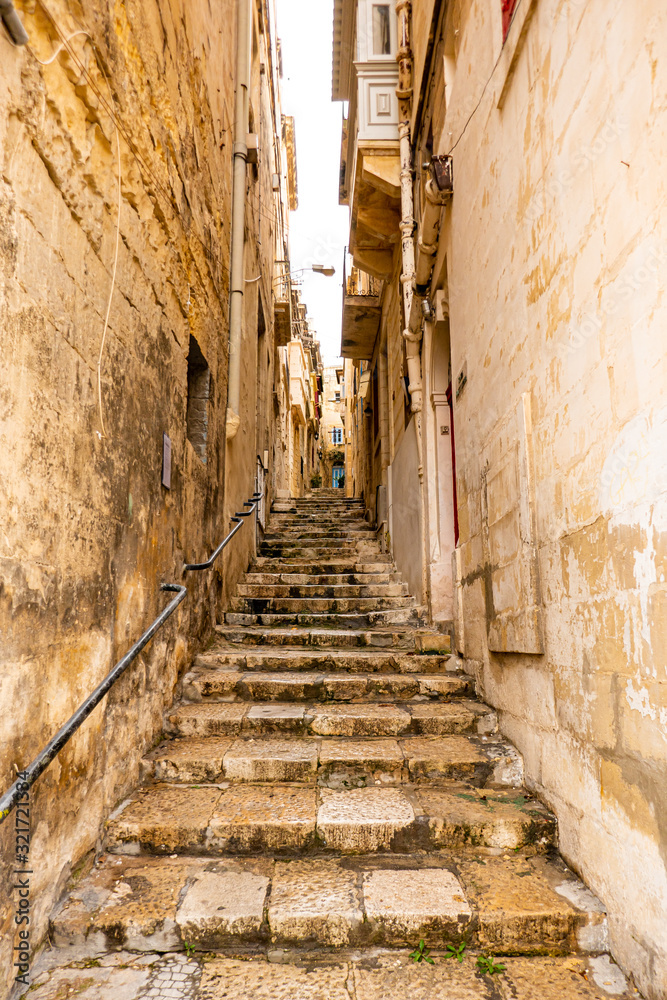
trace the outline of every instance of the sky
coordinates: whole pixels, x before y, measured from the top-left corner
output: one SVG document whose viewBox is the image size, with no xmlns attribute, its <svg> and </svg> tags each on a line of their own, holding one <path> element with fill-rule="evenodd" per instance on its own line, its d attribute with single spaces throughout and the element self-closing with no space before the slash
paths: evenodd
<svg viewBox="0 0 667 1000">
<path fill-rule="evenodd" d="M 303 274 L 303 297 L 320 343 L 325 364 L 335 362 L 340 355 L 343 257 L 348 235 L 348 209 L 338 205 L 338 191 L 342 118 L 342 104 L 331 99 L 333 24 L 333 0 L 276 0 L 277 32 L 283 47 L 282 112 L 295 118 L 299 207 L 290 217 L 291 270 L 318 264 L 333 265 L 337 272 L 331 279 L 308 271 Z"/>
</svg>

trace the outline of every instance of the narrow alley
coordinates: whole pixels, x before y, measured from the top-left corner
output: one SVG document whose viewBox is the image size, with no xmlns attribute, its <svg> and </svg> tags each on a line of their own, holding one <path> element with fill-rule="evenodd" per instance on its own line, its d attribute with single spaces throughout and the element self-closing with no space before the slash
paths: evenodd
<svg viewBox="0 0 667 1000">
<path fill-rule="evenodd" d="M 657 0 L 180 0 L 90 0 L 0 0 L 0 540 L 0 998 L 32 1000 L 667 1000 L 667 237 L 666 216 L 667 12 Z"/>
</svg>

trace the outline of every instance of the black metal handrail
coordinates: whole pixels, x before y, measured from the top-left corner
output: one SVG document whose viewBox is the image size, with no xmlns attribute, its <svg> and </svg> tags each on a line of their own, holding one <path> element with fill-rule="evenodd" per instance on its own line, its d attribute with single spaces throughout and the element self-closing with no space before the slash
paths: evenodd
<svg viewBox="0 0 667 1000">
<path fill-rule="evenodd" d="M 18 801 L 37 780 L 114 685 L 120 677 L 186 597 L 188 592 L 186 587 L 178 584 L 163 584 L 160 590 L 164 592 L 173 592 L 177 594 L 139 639 L 50 741 L 30 765 L 21 771 L 21 776 L 0 799 L 0 825 L 7 818 Z M 232 520 L 236 525 L 206 562 L 198 564 L 185 564 L 183 572 L 209 569 L 245 521 L 257 508 L 261 494 L 255 493 L 249 501 L 244 502 L 244 506 L 249 506 L 250 510 L 236 513 Z"/>
<path fill-rule="evenodd" d="M 209 559 L 205 562 L 194 564 L 185 564 L 183 568 L 183 573 L 194 571 L 200 571 L 211 568 L 223 550 L 235 534 L 240 530 L 245 518 L 250 517 L 257 508 L 262 495 L 255 492 L 250 500 L 244 502 L 244 506 L 249 506 L 250 510 L 242 512 L 237 511 L 231 520 L 236 525 L 215 550 Z"/>
<path fill-rule="evenodd" d="M 21 776 L 0 799 L 0 824 L 4 821 L 17 803 L 18 797 L 26 792 L 26 786 L 31 787 L 101 701 L 128 667 L 187 596 L 187 588 L 174 584 L 163 584 L 160 591 L 174 592 L 178 595 L 172 600 L 140 638 L 58 732 L 27 768 L 22 769 Z"/>
</svg>

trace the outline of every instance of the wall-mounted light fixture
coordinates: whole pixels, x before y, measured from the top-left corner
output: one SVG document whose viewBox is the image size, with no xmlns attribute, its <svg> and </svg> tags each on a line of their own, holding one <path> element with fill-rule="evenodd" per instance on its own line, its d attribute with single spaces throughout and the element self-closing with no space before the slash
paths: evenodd
<svg viewBox="0 0 667 1000">
<path fill-rule="evenodd" d="M 439 192 L 443 194 L 453 194 L 453 160 L 452 156 L 444 155 L 432 156 L 430 166 L 431 176 Z"/>
</svg>

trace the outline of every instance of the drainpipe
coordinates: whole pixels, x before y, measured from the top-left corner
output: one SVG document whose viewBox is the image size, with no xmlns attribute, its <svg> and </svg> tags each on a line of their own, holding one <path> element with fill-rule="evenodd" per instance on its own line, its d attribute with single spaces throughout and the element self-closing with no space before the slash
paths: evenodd
<svg viewBox="0 0 667 1000">
<path fill-rule="evenodd" d="M 244 277 L 245 215 L 249 119 L 249 100 L 251 61 L 252 0 L 237 0 L 237 27 L 236 56 L 237 74 L 233 158 L 233 183 L 230 282 L 228 401 L 227 412 L 226 433 L 228 441 L 234 438 L 240 425 L 240 395 L 241 349 L 243 323 L 245 282 Z"/>
<path fill-rule="evenodd" d="M 410 113 L 412 94 L 412 55 L 410 43 L 411 0 L 397 0 L 396 9 L 398 24 L 399 48 L 397 55 L 399 67 L 399 81 L 397 91 L 399 103 L 399 126 L 401 201 L 401 220 L 402 272 L 400 280 L 402 285 L 405 323 L 403 334 L 406 341 L 407 362 L 413 413 L 420 414 L 422 399 L 421 371 L 419 352 L 419 340 L 410 332 L 409 321 L 411 315 L 415 272 L 413 180 L 410 126 Z M 418 434 L 420 453 L 420 477 L 422 472 L 420 434 Z"/>
<path fill-rule="evenodd" d="M 415 290 L 418 297 L 425 298 L 427 294 L 434 261 L 438 248 L 438 236 L 442 207 L 451 197 L 450 192 L 439 190 L 433 179 L 429 179 L 425 186 L 425 203 L 418 241 L 417 258 L 415 280 Z M 421 317 L 410 316 L 410 328 L 414 330 Z"/>
<path fill-rule="evenodd" d="M 399 72 L 397 95 L 399 103 L 399 130 L 401 198 L 401 222 L 402 270 L 401 279 L 403 298 L 405 326 L 403 336 L 405 343 L 412 411 L 415 419 L 420 500 L 420 515 L 422 539 L 422 604 L 429 605 L 427 567 L 428 552 L 426 530 L 422 422 L 423 389 L 421 365 L 421 351 L 422 329 L 420 324 L 413 330 L 410 325 L 413 306 L 415 276 L 414 211 L 413 180 L 410 121 L 413 90 L 413 65 L 411 45 L 411 0 L 396 0 L 399 46 L 397 57 Z"/>
<path fill-rule="evenodd" d="M 0 0 L 0 15 L 13 44 L 17 46 L 22 46 L 27 44 L 29 39 L 18 14 L 15 9 L 12 0 Z"/>
</svg>

